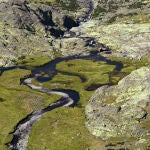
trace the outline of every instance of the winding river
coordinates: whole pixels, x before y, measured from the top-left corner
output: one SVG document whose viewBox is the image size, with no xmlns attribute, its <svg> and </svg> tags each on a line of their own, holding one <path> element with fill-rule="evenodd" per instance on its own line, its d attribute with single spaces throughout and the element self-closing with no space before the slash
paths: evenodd
<svg viewBox="0 0 150 150">
<path fill-rule="evenodd" d="M 20 121 L 16 126 L 13 133 L 13 138 L 11 142 L 6 144 L 13 150 L 26 150 L 28 142 L 29 135 L 34 124 L 41 119 L 42 116 L 49 111 L 50 111 L 59 107 L 74 107 L 80 99 L 79 95 L 77 91 L 69 90 L 52 90 L 38 86 L 32 84 L 32 80 L 36 78 L 39 82 L 43 82 L 48 81 L 54 77 L 57 74 L 56 65 L 57 64 L 63 61 L 77 59 L 87 59 L 95 61 L 104 61 L 108 63 L 108 64 L 115 65 L 117 71 L 120 71 L 123 67 L 121 63 L 109 60 L 104 57 L 97 54 L 97 52 L 91 52 L 89 55 L 85 56 L 77 56 L 79 55 L 70 56 L 59 58 L 57 58 L 42 66 L 34 68 L 30 76 L 26 78 L 24 78 L 20 80 L 21 84 L 23 84 L 34 90 L 36 90 L 44 93 L 51 94 L 60 95 L 61 99 L 51 104 L 47 107 L 43 109 L 35 111 L 30 114 Z M 83 17 L 79 18 L 79 22 L 84 22 L 88 20 L 94 8 L 92 0 L 88 0 L 89 8 L 89 10 Z M 8 70 L 18 68 L 27 69 L 24 67 L 19 67 L 15 67 L 5 68 L 0 70 L 1 71 L 0 73 L 1 73 Z M 43 77 L 40 73 L 41 71 L 50 76 L 48 77 Z M 78 75 L 82 82 L 84 82 L 87 80 Z"/>
<path fill-rule="evenodd" d="M 71 90 L 52 90 L 44 88 L 41 86 L 37 86 L 33 84 L 32 85 L 32 80 L 36 78 L 38 80 L 41 82 L 49 81 L 51 79 L 57 74 L 56 65 L 58 63 L 67 60 L 79 59 L 83 59 L 97 61 L 104 61 L 108 63 L 109 64 L 114 65 L 116 66 L 116 70 L 119 71 L 122 69 L 122 64 L 118 62 L 112 61 L 109 60 L 102 56 L 96 54 L 91 54 L 87 56 L 71 56 L 60 58 L 58 58 L 42 66 L 36 68 L 32 70 L 32 74 L 27 78 L 21 79 L 21 84 L 23 84 L 34 90 L 49 94 L 53 94 L 60 95 L 62 98 L 55 102 L 51 104 L 47 107 L 43 109 L 35 111 L 27 116 L 18 123 L 15 128 L 13 133 L 13 138 L 11 142 L 6 144 L 13 150 L 25 150 L 27 147 L 28 140 L 33 124 L 40 120 L 43 115 L 49 111 L 61 107 L 73 107 L 76 105 L 80 98 L 78 92 Z M 44 77 L 40 75 L 40 73 L 41 71 L 49 75 L 49 77 Z M 5 69 L 1 72 L 8 70 L 18 68 L 16 67 L 12 67 L 14 68 L 6 68 L 6 70 Z M 18 67 L 19 68 L 26 69 L 23 67 Z M 80 80 L 83 82 L 85 82 L 85 80 Z"/>
</svg>

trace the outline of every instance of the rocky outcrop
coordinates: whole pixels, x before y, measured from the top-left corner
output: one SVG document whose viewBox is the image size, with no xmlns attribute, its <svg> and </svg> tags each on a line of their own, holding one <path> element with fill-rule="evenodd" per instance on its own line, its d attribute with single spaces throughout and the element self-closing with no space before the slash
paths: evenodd
<svg viewBox="0 0 150 150">
<path fill-rule="evenodd" d="M 117 1 L 111 0 L 113 1 L 93 1 L 89 0 L 65 1 L 61 0 L 60 3 L 51 4 L 47 3 L 41 3 L 37 0 L 36 1 L 24 0 L 1 0 L 0 3 L 0 40 L 0 47 L 1 45 L 0 54 L 0 66 L 9 66 L 13 63 L 15 59 L 22 55 L 29 55 L 34 54 L 54 56 L 55 50 L 57 50 L 61 53 L 62 51 L 64 55 L 68 55 L 77 53 L 78 54 L 83 52 L 83 55 L 91 50 L 96 50 L 96 48 L 99 50 L 98 46 L 87 47 L 86 43 L 88 38 L 94 37 L 97 43 L 103 43 L 113 49 L 113 55 L 121 57 L 130 57 L 136 59 L 140 59 L 144 56 L 149 54 L 149 26 L 148 19 L 149 15 L 147 10 L 149 6 L 147 2 L 148 1 L 144 1 L 136 3 L 136 1 L 123 1 L 121 0 Z M 93 9 L 97 10 L 97 6 L 102 7 L 101 11 L 105 9 L 108 10 L 104 13 L 99 12 L 100 16 L 105 16 L 103 17 L 110 16 L 111 21 L 116 23 L 112 25 L 101 25 L 104 23 L 108 23 L 108 19 L 94 20 L 86 22 L 91 16 Z M 135 6 L 142 8 L 142 11 L 137 8 L 131 8 L 135 2 L 136 4 Z M 115 19 L 110 14 L 114 14 L 118 13 L 119 14 Z M 72 48 L 70 53 L 68 45 L 71 45 Z M 121 20 L 115 21 L 119 18 L 125 18 L 125 20 Z M 61 50 L 58 49 L 58 45 L 62 45 Z M 69 36 L 65 36 L 67 35 L 66 31 L 69 31 Z M 67 39 L 57 39 L 62 37 L 63 37 L 63 36 Z M 74 2 L 77 5 L 74 9 Z M 128 13 L 133 15 L 128 17 Z M 130 17 L 132 17 L 134 21 L 131 21 Z M 77 28 L 70 29 L 75 26 Z M 126 8 L 130 6 L 130 9 Z M 142 20 L 138 19 L 142 17 Z M 68 40 L 68 44 L 66 43 Z M 78 27 L 76 26 L 81 25 Z"/>
<path fill-rule="evenodd" d="M 129 57 L 138 60 L 145 56 L 150 54 L 150 45 L 149 41 L 150 37 L 149 33 L 150 31 L 149 25 L 150 27 L 150 23 L 127 24 L 123 23 L 117 23 L 109 25 L 100 25 L 100 22 L 96 20 L 92 20 L 84 24 L 77 28 L 72 28 L 71 31 L 80 34 L 78 35 L 83 34 L 88 37 L 95 37 L 95 38 L 98 42 L 103 43 L 108 46 L 113 50 L 113 53 L 111 53 L 115 56 L 122 57 Z"/>
<path fill-rule="evenodd" d="M 11 60 L 13 60 L 17 58 L 22 55 L 38 54 L 39 53 L 44 55 L 45 51 L 51 56 L 53 55 L 52 50 L 49 43 L 51 41 L 51 37 L 47 38 L 46 36 L 45 27 L 42 22 L 42 19 L 44 20 L 44 17 L 39 19 L 39 16 L 26 5 L 28 5 L 27 1 L 15 0 L 16 1 L 2 2 L 0 4 L 0 19 L 1 17 L 0 26 L 1 47 L 0 54 L 1 54 L 0 59 L 0 65 L 2 65 L 6 66 L 12 64 Z M 49 22 L 50 23 L 52 23 L 52 21 L 50 17 Z M 49 12 L 51 12 L 50 9 Z"/>
<path fill-rule="evenodd" d="M 17 59 L 19 56 L 24 55 L 29 55 L 33 54 L 46 55 L 53 57 L 53 48 L 51 45 L 52 40 L 63 35 L 65 30 L 67 30 L 67 28 L 71 28 L 73 26 L 77 26 L 76 22 L 70 17 L 69 16 L 67 17 L 68 13 L 64 10 L 64 14 L 62 9 L 61 13 L 52 6 L 47 5 L 42 3 L 35 3 L 31 1 L 27 0 L 14 0 L 6 1 L 8 0 L 3 0 L 1 1 L 0 2 L 0 30 L 0 43 L 1 47 L 0 52 L 0 66 L 10 66 L 13 62 L 13 60 Z M 68 21 L 69 23 L 72 22 L 70 26 L 67 25 Z"/>
<path fill-rule="evenodd" d="M 150 119 L 150 68 L 144 67 L 134 71 L 129 75 L 124 78 L 115 86 L 104 86 L 97 89 L 95 93 L 90 100 L 88 105 L 86 107 L 86 115 L 87 119 L 86 126 L 91 133 L 97 137 L 104 139 L 116 138 L 120 138 L 124 137 L 124 141 L 127 137 L 127 139 L 134 138 L 141 144 L 139 140 L 143 140 L 143 146 L 148 144 L 150 140 L 150 125 L 149 127 Z"/>
<path fill-rule="evenodd" d="M 110 23 L 114 22 L 119 18 L 123 18 L 128 16 L 130 18 L 129 21 L 129 22 L 133 22 L 133 20 L 131 20 L 132 16 L 138 15 L 139 12 L 143 12 L 141 11 L 147 9 L 150 7 L 150 3 L 146 0 L 94 0 L 95 6 L 96 7 L 92 17 L 97 19 L 100 20 L 101 24 Z M 149 14 L 147 10 L 147 13 L 143 15 L 145 16 Z M 148 19 L 148 16 L 147 17 Z"/>
<path fill-rule="evenodd" d="M 138 60 L 150 54 L 150 46 L 149 42 L 150 36 L 149 34 L 150 30 L 149 25 L 150 27 L 149 17 L 150 19 L 149 12 L 149 6 L 150 8 L 148 1 L 144 1 L 128 0 L 129 1 L 121 0 L 108 0 L 110 1 L 102 0 L 98 0 L 94 1 L 94 6 L 97 7 L 94 12 L 93 15 L 98 15 L 95 17 L 93 16 L 92 20 L 80 25 L 78 28 L 72 28 L 70 31 L 75 32 L 79 35 L 83 35 L 89 37 L 94 37 L 97 41 L 106 45 L 110 47 L 113 51 L 113 56 L 122 57 L 129 57 Z"/>
</svg>

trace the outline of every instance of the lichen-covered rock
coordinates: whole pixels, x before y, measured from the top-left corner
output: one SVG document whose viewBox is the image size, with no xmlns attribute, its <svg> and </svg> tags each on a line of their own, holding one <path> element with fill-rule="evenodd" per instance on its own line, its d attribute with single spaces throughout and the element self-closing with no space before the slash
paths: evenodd
<svg viewBox="0 0 150 150">
<path fill-rule="evenodd" d="M 48 55 L 52 57 L 53 57 L 53 53 L 54 49 L 51 45 L 52 40 L 57 36 L 61 33 L 62 35 L 66 28 L 64 23 L 65 19 L 68 14 L 67 12 L 62 10 L 61 15 L 57 8 L 44 4 L 40 3 L 35 3 L 34 1 L 26 0 L 1 0 L 0 3 L 0 47 L 1 45 L 0 54 L 0 66 L 9 66 L 15 61 L 12 61 L 23 55 L 32 55 L 36 54 L 43 55 Z M 67 23 L 67 18 L 66 21 Z"/>
<path fill-rule="evenodd" d="M 123 0 L 108 0 L 110 1 L 104 0 L 95 0 L 93 2 L 96 8 L 93 14 L 92 20 L 80 25 L 78 28 L 72 28 L 70 31 L 75 32 L 79 35 L 83 35 L 83 34 L 88 37 L 94 37 L 98 42 L 103 43 L 111 48 L 113 51 L 112 55 L 114 56 L 121 57 L 129 57 L 134 59 L 139 60 L 145 56 L 150 54 L 150 42 L 149 44 L 150 37 L 150 33 L 149 35 L 150 30 L 149 25 L 150 27 L 150 18 L 149 11 L 150 3 L 146 0 L 140 1 L 142 0 L 127 0 L 129 1 Z"/>
<path fill-rule="evenodd" d="M 0 54 L 1 63 L 0 66 L 9 66 L 13 63 L 12 59 L 13 60 L 17 58 L 22 55 L 40 54 L 44 54 L 46 50 L 46 52 L 49 56 L 53 56 L 52 48 L 51 48 L 49 43 L 51 40 L 51 36 L 49 36 L 49 38 L 46 37 L 47 33 L 46 35 L 45 27 L 42 22 L 43 17 L 40 18 L 36 13 L 27 6 L 28 5 L 28 1 L 22 0 L 11 0 L 9 1 L 4 1 L 0 3 L 0 9 L 1 7 L 0 16 L 0 41 L 1 45 Z M 51 17 L 50 14 L 49 17 Z M 50 19 L 49 22 L 50 24 Z"/>
<path fill-rule="evenodd" d="M 112 23 L 119 19 L 120 20 L 121 18 L 121 20 L 127 17 L 129 18 L 128 22 L 137 22 L 137 20 L 140 21 L 141 19 L 144 20 L 141 17 L 134 19 L 136 18 L 132 16 L 136 16 L 138 17 L 138 13 L 146 9 L 147 9 L 147 13 L 144 12 L 143 17 L 148 19 L 143 21 L 146 22 L 147 22 L 149 17 L 148 18 L 149 12 L 148 14 L 148 9 L 150 6 L 150 5 L 149 1 L 145 0 L 94 0 L 94 1 L 96 7 L 92 16 L 92 17 L 97 19 L 100 20 L 101 24 L 110 23 Z"/>
<path fill-rule="evenodd" d="M 103 139 L 118 138 L 124 137 L 126 138 L 130 138 L 132 137 L 138 139 L 142 139 L 145 141 L 144 144 L 148 144 L 150 140 L 150 124 L 146 123 L 149 121 L 150 123 L 150 67 L 143 67 L 134 71 L 129 75 L 124 78 L 115 86 L 104 86 L 96 90 L 95 94 L 91 98 L 88 105 L 86 107 L 86 113 L 87 119 L 86 126 L 90 132 L 94 135 Z"/>
<path fill-rule="evenodd" d="M 103 43 L 113 49 L 113 55 L 121 57 L 128 57 L 139 60 L 140 59 L 148 54 L 150 54 L 150 41 L 149 43 L 150 37 L 150 33 L 149 35 L 150 29 L 150 23 L 132 24 L 128 24 L 118 23 L 110 25 L 102 25 L 100 26 L 98 21 L 93 21 L 95 20 L 85 23 L 77 28 L 72 28 L 71 32 L 76 32 L 79 34 L 84 34 L 88 37 L 89 36 L 95 37 L 95 38 L 98 42 Z"/>
<path fill-rule="evenodd" d="M 58 39 L 53 42 L 53 46 L 55 49 L 56 50 L 60 50 L 61 52 L 64 56 L 77 55 L 81 54 L 84 55 L 84 54 L 87 55 L 88 55 L 91 49 L 93 49 L 92 47 L 88 46 L 88 42 L 89 38 L 83 38 L 75 37 L 71 37 L 73 38 L 68 38 Z"/>
</svg>

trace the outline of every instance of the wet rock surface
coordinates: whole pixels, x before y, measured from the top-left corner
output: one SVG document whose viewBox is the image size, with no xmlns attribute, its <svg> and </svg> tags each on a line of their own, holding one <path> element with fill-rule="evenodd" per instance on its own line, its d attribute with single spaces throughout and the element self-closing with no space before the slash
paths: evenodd
<svg viewBox="0 0 150 150">
<path fill-rule="evenodd" d="M 150 120 L 150 84 L 149 86 L 150 80 L 150 67 L 143 67 L 134 71 L 129 75 L 124 78 L 115 86 L 104 86 L 96 90 L 95 94 L 91 98 L 88 105 L 87 105 L 85 110 L 87 119 L 86 126 L 91 133 L 97 137 L 107 140 L 111 138 L 120 138 L 124 137 L 124 141 L 127 138 L 135 138 L 138 146 L 139 142 L 143 147 L 149 143 L 150 139 L 150 127 L 148 123 Z M 139 141 L 141 140 L 145 141 L 142 143 Z"/>
</svg>

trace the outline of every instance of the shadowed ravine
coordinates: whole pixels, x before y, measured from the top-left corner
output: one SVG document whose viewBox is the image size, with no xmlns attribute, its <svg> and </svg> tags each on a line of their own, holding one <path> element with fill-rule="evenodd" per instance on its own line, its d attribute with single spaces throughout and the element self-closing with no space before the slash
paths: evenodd
<svg viewBox="0 0 150 150">
<path fill-rule="evenodd" d="M 106 58 L 102 56 L 98 55 L 98 52 L 94 51 L 89 54 L 90 55 L 84 56 L 77 55 L 58 58 L 44 65 L 39 67 L 35 67 L 32 71 L 31 75 L 29 77 L 20 79 L 21 84 L 23 84 L 34 90 L 49 94 L 53 94 L 62 96 L 62 98 L 55 102 L 51 104 L 47 107 L 43 109 L 35 111 L 30 114 L 20 121 L 16 126 L 14 130 L 15 131 L 10 134 L 13 134 L 13 138 L 11 142 L 6 144 L 13 150 L 26 150 L 28 141 L 29 135 L 34 124 L 35 123 L 40 120 L 43 115 L 47 112 L 60 107 L 73 107 L 76 105 L 80 98 L 78 92 L 70 89 L 66 90 L 60 89 L 52 90 L 44 88 L 41 86 L 37 86 L 32 84 L 32 80 L 36 78 L 39 82 L 45 82 L 50 80 L 57 74 L 56 65 L 57 64 L 63 61 L 71 60 L 76 59 L 86 59 L 96 61 L 103 61 L 107 63 L 108 64 L 117 66 L 116 67 L 116 71 L 120 71 L 121 70 L 123 66 L 121 63 L 109 60 Z M 89 6 L 89 10 L 83 17 L 79 18 L 79 22 L 84 22 L 88 20 L 89 19 L 94 8 L 91 0 L 88 0 Z M 25 68 L 27 67 L 16 66 L 15 67 L 5 68 L 4 68 L 0 70 L 0 74 L 1 74 L 5 71 L 10 70 L 17 68 L 27 69 Z M 86 79 L 78 75 L 66 73 L 67 72 L 62 72 L 62 73 L 73 76 L 76 76 L 80 78 L 82 82 L 86 82 Z M 49 76 L 47 77 L 43 77 L 39 72 L 43 72 Z"/>
</svg>

